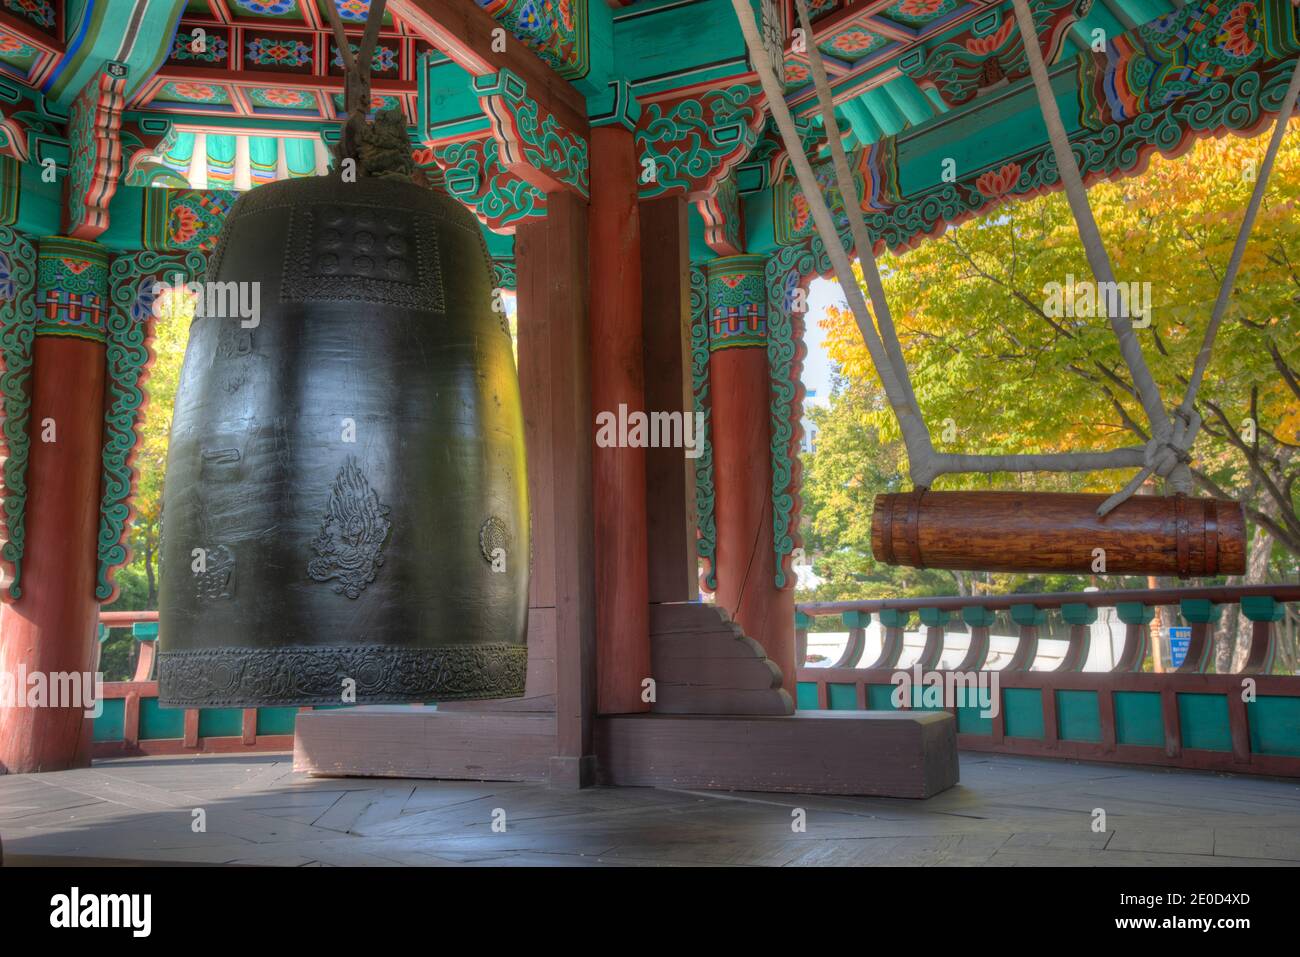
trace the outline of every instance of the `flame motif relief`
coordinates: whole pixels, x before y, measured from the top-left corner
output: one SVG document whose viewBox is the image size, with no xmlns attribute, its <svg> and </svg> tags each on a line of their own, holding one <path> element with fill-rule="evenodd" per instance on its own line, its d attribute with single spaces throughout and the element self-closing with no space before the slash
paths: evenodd
<svg viewBox="0 0 1300 957">
<path fill-rule="evenodd" d="M 349 457 L 336 477 L 329 499 L 320 534 L 311 544 L 317 556 L 308 564 L 308 573 L 313 580 L 320 582 L 334 581 L 333 590 L 355 600 L 375 578 L 377 570 L 383 563 L 382 550 L 392 524 L 386 518 L 391 508 L 380 503 L 377 495 L 353 457 Z"/>
</svg>

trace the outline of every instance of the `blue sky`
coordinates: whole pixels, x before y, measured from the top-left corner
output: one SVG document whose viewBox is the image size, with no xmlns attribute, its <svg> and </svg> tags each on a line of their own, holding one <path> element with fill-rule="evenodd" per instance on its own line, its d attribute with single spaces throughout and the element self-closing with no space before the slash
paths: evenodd
<svg viewBox="0 0 1300 957">
<path fill-rule="evenodd" d="M 832 367 L 825 351 L 824 341 L 825 335 L 819 324 L 825 315 L 827 307 L 832 305 L 845 306 L 845 298 L 837 281 L 817 278 L 810 283 L 808 299 L 808 310 L 805 320 L 805 340 L 807 348 L 807 355 L 804 361 L 802 380 L 809 395 L 807 405 L 825 405 L 829 400 L 831 384 Z"/>
</svg>

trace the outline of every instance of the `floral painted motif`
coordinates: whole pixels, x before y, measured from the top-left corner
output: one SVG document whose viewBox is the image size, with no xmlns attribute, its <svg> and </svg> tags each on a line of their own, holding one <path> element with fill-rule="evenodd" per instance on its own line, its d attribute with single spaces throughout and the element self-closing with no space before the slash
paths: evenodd
<svg viewBox="0 0 1300 957">
<path fill-rule="evenodd" d="M 372 71 L 376 73 L 389 72 L 396 70 L 398 66 L 398 52 L 393 48 L 377 44 L 372 57 Z M 340 51 L 336 45 L 330 44 L 331 66 L 341 69 L 344 65 Z M 359 48 L 358 44 L 349 44 L 354 57 Z"/>
<path fill-rule="evenodd" d="M 993 35 L 981 37 L 968 37 L 965 42 L 965 48 L 971 53 L 979 56 L 983 56 L 993 52 L 1003 45 L 1016 27 L 1015 19 L 1007 18 L 999 29 Z"/>
<path fill-rule="evenodd" d="M 924 89 L 934 91 L 950 108 L 968 103 L 983 92 L 1017 82 L 1028 75 L 1028 62 L 1012 13 L 991 12 L 972 21 L 961 31 L 924 48 L 921 56 L 912 57 L 901 69 Z M 1027 0 L 1047 63 L 1055 63 L 1065 47 L 1070 29 L 1090 11 L 1093 0 Z"/>
<path fill-rule="evenodd" d="M 378 94 L 372 94 L 369 105 L 368 116 L 372 116 L 377 113 L 386 110 L 396 110 L 405 114 L 402 103 L 398 97 Z M 344 97 L 340 94 L 333 94 L 332 98 L 337 114 L 342 117 L 344 109 Z"/>
<path fill-rule="evenodd" d="M 187 34 L 178 34 L 174 40 L 170 56 L 174 60 L 199 62 L 217 64 L 226 61 L 228 57 L 228 46 L 225 38 L 217 36 L 207 38 L 202 45 L 204 49 L 196 50 L 193 38 Z"/>
<path fill-rule="evenodd" d="M 203 190 L 177 189 L 145 189 L 143 236 L 146 249 L 161 251 L 194 250 L 209 252 L 214 248 L 221 228 L 237 196 L 234 192 L 211 189 Z"/>
<path fill-rule="evenodd" d="M 184 101 L 209 104 L 224 104 L 229 102 L 229 95 L 223 87 L 202 83 L 179 81 L 166 83 L 157 94 L 157 99 Z"/>
<path fill-rule="evenodd" d="M 1226 76 L 1233 76 L 1254 65 L 1264 53 L 1264 29 L 1255 0 L 1241 0 L 1231 6 L 1200 0 L 1137 28 L 1136 43 L 1126 40 L 1107 49 L 1108 71 L 1113 73 L 1105 94 L 1117 116 L 1132 116 L 1156 106 L 1164 105 L 1207 88 Z"/>
<path fill-rule="evenodd" d="M 246 41 L 245 48 L 247 61 L 260 66 L 275 66 L 296 67 L 311 63 L 312 53 L 310 46 L 302 41 L 268 37 L 257 37 Z"/>
<path fill-rule="evenodd" d="M 36 53 L 35 49 L 13 34 L 0 31 L 0 57 L 26 58 Z"/>
<path fill-rule="evenodd" d="M 851 60 L 857 60 L 886 45 L 888 41 L 882 36 L 858 27 L 853 27 L 834 36 L 827 42 L 821 44 L 820 49 L 829 55 Z"/>
<path fill-rule="evenodd" d="M 798 193 L 791 197 L 790 210 L 791 225 L 794 233 L 801 233 L 807 229 L 811 218 L 811 213 L 806 196 L 802 193 Z"/>
<path fill-rule="evenodd" d="M 369 0 L 334 0 L 342 21 L 365 22 L 370 6 Z"/>
<path fill-rule="evenodd" d="M 248 91 L 248 98 L 255 107 L 267 107 L 287 109 L 310 109 L 314 112 L 317 107 L 316 98 L 310 92 L 303 90 L 282 90 L 276 87 Z"/>
<path fill-rule="evenodd" d="M 1232 10 L 1216 38 L 1216 43 L 1233 55 L 1245 58 L 1255 51 L 1257 44 L 1256 38 L 1260 29 L 1260 23 L 1254 3 L 1248 2 L 1241 4 Z"/>
<path fill-rule="evenodd" d="M 567 79 L 585 76 L 588 71 L 588 55 L 587 4 L 578 0 L 475 0 L 483 8 L 518 39 Z"/>
<path fill-rule="evenodd" d="M 51 0 L 3 0 L 3 6 L 10 11 L 44 28 L 52 28 L 56 22 L 56 10 Z"/>
<path fill-rule="evenodd" d="M 975 182 L 976 189 L 985 196 L 991 198 L 1000 197 L 1008 193 L 1016 186 L 1021 174 L 1021 165 L 1013 163 L 1009 163 L 995 171 L 991 170 L 986 172 L 977 178 Z"/>
<path fill-rule="evenodd" d="M 289 14 L 298 12 L 295 0 L 233 0 L 233 4 L 238 10 L 252 15 L 281 17 Z"/>
<path fill-rule="evenodd" d="M 170 213 L 167 223 L 167 234 L 172 246 L 183 247 L 194 237 L 198 230 L 199 217 L 193 210 L 186 206 L 177 206 Z"/>
<path fill-rule="evenodd" d="M 902 0 L 883 11 L 887 17 L 913 25 L 922 25 L 927 24 L 955 10 L 960 0 Z"/>
</svg>

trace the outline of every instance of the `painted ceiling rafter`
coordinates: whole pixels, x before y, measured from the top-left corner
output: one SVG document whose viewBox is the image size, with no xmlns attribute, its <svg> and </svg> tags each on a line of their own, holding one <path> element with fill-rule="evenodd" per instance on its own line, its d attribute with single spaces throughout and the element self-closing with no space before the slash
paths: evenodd
<svg viewBox="0 0 1300 957">
<path fill-rule="evenodd" d="M 69 123 L 69 138 L 72 150 L 67 191 L 68 201 L 64 235 L 83 240 L 94 240 L 109 227 L 109 205 L 120 180 L 123 164 L 123 153 L 120 135 L 128 72 L 126 64 L 111 62 L 106 64 L 96 80 L 86 86 L 73 103 Z"/>
</svg>

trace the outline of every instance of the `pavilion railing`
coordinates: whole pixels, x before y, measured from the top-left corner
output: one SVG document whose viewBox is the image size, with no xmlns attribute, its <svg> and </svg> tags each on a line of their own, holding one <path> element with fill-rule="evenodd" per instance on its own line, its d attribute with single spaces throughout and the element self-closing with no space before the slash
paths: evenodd
<svg viewBox="0 0 1300 957">
<path fill-rule="evenodd" d="M 1271 674 L 1276 660 L 1276 624 L 1283 619 L 1287 603 L 1300 602 L 1300 585 L 1245 586 L 806 603 L 797 605 L 798 705 L 801 709 L 943 708 L 956 717 L 959 749 L 1300 777 L 1300 676 Z M 1190 632 L 1183 663 L 1166 672 L 1143 671 L 1150 656 L 1149 626 L 1161 606 L 1173 606 Z M 1212 674 L 1215 625 L 1224 613 L 1239 610 L 1251 624 L 1244 664 L 1237 674 Z M 1100 608 L 1113 608 L 1124 627 L 1123 647 L 1110 671 L 1084 671 L 1092 625 Z M 849 637 L 841 656 L 828 667 L 809 667 L 806 662 L 808 633 L 816 617 L 839 616 Z M 1049 613 L 1059 614 L 1069 629 L 1065 653 L 1053 670 L 1032 670 Z M 989 670 L 990 631 L 999 613 L 1008 613 L 1017 635 L 1013 652 L 1002 669 Z M 968 647 L 953 667 L 941 668 L 948 626 L 959 620 L 969 632 Z M 982 682 L 990 697 L 979 703 L 969 693 L 925 695 L 915 680 L 918 674 L 930 675 L 935 689 L 971 688 Z M 914 615 L 925 631 L 920 654 L 902 664 L 905 632 Z M 881 652 L 863 664 L 866 631 L 874 615 L 883 629 Z"/>
<path fill-rule="evenodd" d="M 103 712 L 94 720 L 92 756 L 97 758 L 163 754 L 292 751 L 295 714 L 311 708 L 288 707 L 163 709 L 158 706 L 158 682 L 153 679 L 158 623 L 158 611 L 100 612 L 99 638 L 102 646 L 114 629 L 130 628 L 137 648 L 131 680 L 103 683 Z"/>
</svg>

